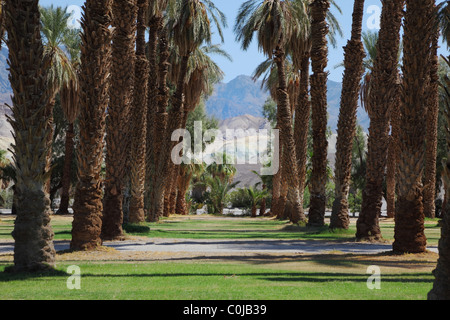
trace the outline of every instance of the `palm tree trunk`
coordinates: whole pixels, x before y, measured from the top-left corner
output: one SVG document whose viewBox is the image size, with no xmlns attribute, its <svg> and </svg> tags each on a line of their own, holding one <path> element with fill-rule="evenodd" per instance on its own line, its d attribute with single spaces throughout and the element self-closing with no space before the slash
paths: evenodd
<svg viewBox="0 0 450 320">
<path fill-rule="evenodd" d="M 76 188 L 74 206 L 73 204 L 74 216 L 72 234 L 71 249 L 78 250 L 94 249 L 102 244 L 101 238 L 102 216 L 103 207 L 102 200 L 103 195 L 101 173 L 103 158 L 106 110 L 109 98 L 109 78 L 111 59 L 111 42 L 112 34 L 109 28 L 111 21 L 111 0 L 104 0 L 100 1 L 87 1 L 84 7 L 84 17 L 81 22 L 83 32 L 82 39 L 80 83 L 80 107 L 79 124 L 80 136 L 77 150 L 78 162 L 78 174 L 79 180 Z"/>
<path fill-rule="evenodd" d="M 326 134 L 327 128 L 327 81 L 328 75 L 325 70 L 327 63 L 328 48 L 327 43 L 328 26 L 326 20 L 326 16 L 330 5 L 329 0 L 314 0 L 311 5 L 311 14 L 312 18 L 311 27 L 311 40 L 312 46 L 311 55 L 311 59 L 313 75 L 311 77 L 312 126 L 314 148 L 313 151 L 312 163 L 313 167 L 310 184 L 310 206 L 308 218 L 308 226 L 324 226 L 324 222 L 326 206 L 327 161 L 327 155 L 328 143 Z"/>
<path fill-rule="evenodd" d="M 146 133 L 147 137 L 146 142 L 146 162 L 145 189 L 147 193 L 146 197 L 147 201 L 146 207 L 149 209 L 153 200 L 153 188 L 155 176 L 156 164 L 157 159 L 154 156 L 159 153 L 160 140 L 154 138 L 166 129 L 160 125 L 167 122 L 160 123 L 161 120 L 159 115 L 158 92 L 158 79 L 155 75 L 161 68 L 157 63 L 158 49 L 158 36 L 162 29 L 162 20 L 158 17 L 154 17 L 149 22 L 149 35 L 148 50 L 149 72 L 148 78 L 147 109 L 146 120 L 147 126 Z M 166 110 L 161 111 L 163 114 Z M 152 214 L 149 211 L 149 216 Z"/>
<path fill-rule="evenodd" d="M 403 13 L 404 0 L 396 0 L 383 3 L 380 25 L 379 39 L 377 45 L 377 55 L 374 64 L 368 102 L 368 108 L 371 114 L 371 122 L 369 132 L 366 177 L 366 185 L 363 191 L 363 198 L 361 210 L 357 223 L 356 238 L 361 239 L 372 239 L 377 240 L 381 238 L 381 233 L 378 220 L 381 213 L 382 198 L 389 138 L 389 126 L 392 107 L 395 103 L 397 94 L 398 67 L 398 56 L 400 41 L 400 30 Z"/>
<path fill-rule="evenodd" d="M 170 194 L 168 204 L 168 213 L 171 214 L 181 214 L 176 211 L 177 205 L 177 200 L 179 184 L 179 177 L 182 171 L 180 166 L 175 166 L 172 162 L 172 180 L 170 188 Z M 189 106 L 184 105 L 184 109 L 183 116 L 180 128 L 185 130 L 189 114 L 189 110 L 196 109 Z M 182 142 L 182 138 L 179 141 L 180 144 Z M 183 197 L 184 199 L 184 194 Z"/>
<path fill-rule="evenodd" d="M 167 37 L 167 29 L 161 26 L 161 21 L 158 25 L 154 22 L 153 29 L 159 28 L 159 67 L 156 63 L 156 59 L 153 59 L 153 38 L 158 36 L 150 34 L 150 54 L 149 58 L 151 70 L 158 70 L 159 76 L 155 88 L 151 89 L 153 85 L 150 81 L 151 74 L 149 80 L 149 86 L 147 128 L 146 189 L 147 195 L 147 202 L 146 206 L 148 210 L 147 220 L 154 222 L 159 220 L 159 215 L 162 211 L 154 212 L 155 196 L 155 187 L 159 178 L 156 174 L 159 158 L 154 155 L 159 155 L 162 143 L 159 138 L 155 139 L 155 137 L 161 137 L 164 133 L 166 129 L 168 120 L 167 108 L 169 103 L 169 90 L 167 84 L 167 78 L 170 64 L 168 60 L 170 55 L 169 50 L 169 45 Z M 148 140 L 155 140 L 154 143 Z"/>
<path fill-rule="evenodd" d="M 309 98 L 309 82 L 310 52 L 308 52 L 303 55 L 301 66 L 301 72 L 299 94 L 296 107 L 295 116 L 294 134 L 296 143 L 296 150 L 299 184 L 300 202 L 303 209 L 303 203 L 306 178 L 307 153 L 308 145 L 308 137 L 309 125 L 311 110 L 311 104 Z"/>
<path fill-rule="evenodd" d="M 391 118 L 391 135 L 389 139 L 389 142 L 386 171 L 386 190 L 387 212 L 387 218 L 395 218 L 395 210 L 397 177 L 398 155 L 399 155 L 398 142 L 400 127 L 400 120 L 401 116 L 399 111 L 401 101 L 400 96 L 400 87 L 401 83 L 400 77 L 398 81 L 397 90 L 398 94 L 392 107 Z"/>
<path fill-rule="evenodd" d="M 300 200 L 299 183 L 297 171 L 297 162 L 294 137 L 292 127 L 292 115 L 290 109 L 289 96 L 287 90 L 285 70 L 285 54 L 279 45 L 275 51 L 275 60 L 277 64 L 279 85 L 277 90 L 278 102 L 278 107 L 280 134 L 282 141 L 281 145 L 283 148 L 283 156 L 282 173 L 285 188 L 282 187 L 282 198 L 286 197 L 286 202 L 289 218 L 294 223 L 306 220 Z"/>
<path fill-rule="evenodd" d="M 147 111 L 147 94 L 149 71 L 149 64 L 145 52 L 145 37 L 146 27 L 144 22 L 148 4 L 147 0 L 138 0 L 137 30 L 136 37 L 136 58 L 134 88 L 134 100 L 132 114 L 132 139 L 130 172 L 131 188 L 131 193 L 129 219 L 129 223 L 139 223 L 145 221 L 144 197 L 146 169 L 146 157 Z"/>
<path fill-rule="evenodd" d="M 428 300 L 450 300 L 450 204 L 448 201 L 444 201 L 445 204 L 442 211 L 442 219 L 441 238 L 439 242 L 439 259 L 436 268 L 433 273 L 435 278 L 434 284 L 432 289 L 428 295 Z M 450 131 L 447 130 L 447 161 L 444 168 L 443 177 L 446 195 L 450 194 L 450 136 Z M 448 112 L 450 109 L 450 94 L 447 90 L 446 95 L 446 103 L 447 129 L 450 128 L 450 116 Z M 446 84 L 448 88 L 450 85 L 450 79 L 446 78 Z"/>
<path fill-rule="evenodd" d="M 438 54 L 439 32 L 437 29 L 434 33 L 432 41 L 432 49 L 430 55 L 431 70 L 430 73 L 430 82 L 428 88 L 427 99 L 426 104 L 428 108 L 426 126 L 427 124 L 426 143 L 425 171 L 424 174 L 424 213 L 427 218 L 435 218 L 436 214 L 435 197 L 436 199 L 436 170 L 438 127 L 439 103 L 439 73 L 439 61 Z"/>
<path fill-rule="evenodd" d="M 352 153 L 353 143 L 356 133 L 356 128 L 358 101 L 363 71 L 363 60 L 365 56 L 364 46 L 361 40 L 362 32 L 362 23 L 364 11 L 364 0 L 355 0 L 353 11 L 353 21 L 351 38 L 344 49 L 345 55 L 344 65 L 345 69 L 341 99 L 340 111 L 337 130 L 336 158 L 335 175 L 335 199 L 333 205 L 330 224 L 330 228 L 335 229 L 348 229 L 350 223 L 348 203 L 352 165 Z"/>
<path fill-rule="evenodd" d="M 280 197 L 281 193 L 281 181 L 282 169 L 281 171 L 282 163 L 282 156 L 283 156 L 281 151 L 280 149 L 279 156 L 279 170 L 274 174 L 273 179 L 272 197 L 271 208 L 270 210 L 271 216 L 277 216 L 280 211 L 279 206 Z M 278 123 L 276 129 L 279 130 L 279 126 Z M 282 146 L 280 143 L 280 148 L 282 148 Z"/>
<path fill-rule="evenodd" d="M 177 197 L 176 210 L 177 214 L 184 215 L 188 215 L 189 213 L 187 206 L 186 199 L 186 194 L 188 191 L 190 183 L 192 176 L 192 174 L 187 174 L 185 167 L 181 167 L 180 169 L 180 173 L 178 179 L 178 186 Z"/>
<path fill-rule="evenodd" d="M 113 240 L 123 238 L 123 198 L 124 180 L 128 161 L 128 147 L 130 142 L 129 127 L 130 110 L 133 100 L 132 93 L 134 73 L 129 70 L 134 70 L 135 62 L 135 53 L 134 49 L 135 43 L 137 9 L 136 0 L 114 0 L 112 7 L 114 33 L 112 47 L 112 61 L 110 103 L 108 109 L 106 132 L 106 172 L 102 232 L 102 240 Z"/>
<path fill-rule="evenodd" d="M 71 182 L 72 172 L 72 168 L 74 148 L 74 124 L 70 123 L 67 128 L 65 140 L 65 153 L 63 173 L 62 179 L 62 183 L 61 200 L 59 208 L 57 214 L 63 215 L 65 214 L 69 214 L 68 207 L 69 209 L 70 193 Z"/>
<path fill-rule="evenodd" d="M 45 92 L 46 80 L 46 67 L 43 60 L 43 47 L 40 32 L 40 20 L 38 0 L 11 0 L 4 3 L 5 17 L 5 27 L 8 34 L 7 44 L 9 51 L 8 63 L 10 70 L 9 78 L 14 94 L 12 98 L 12 105 L 13 116 L 9 119 L 14 132 L 14 158 L 16 173 L 16 180 L 15 189 L 17 197 L 15 201 L 17 215 L 12 235 L 15 241 L 13 270 L 30 272 L 53 268 L 55 264 L 55 250 L 53 244 L 53 233 L 50 223 L 50 206 L 49 195 L 45 188 L 50 175 L 46 169 L 48 150 L 48 138 L 51 133 L 47 125 L 46 127 L 49 98 Z"/>
<path fill-rule="evenodd" d="M 157 167 L 155 174 L 154 194 L 155 192 L 154 201 L 152 204 L 152 212 L 157 216 L 162 216 L 164 211 L 164 195 L 165 187 L 171 178 L 170 171 L 172 162 L 171 157 L 171 151 L 177 142 L 171 141 L 171 136 L 174 131 L 179 128 L 182 123 L 183 111 L 183 105 L 184 101 L 183 97 L 184 89 L 184 85 L 187 73 L 189 55 L 182 57 L 178 82 L 176 91 L 172 98 L 172 105 L 167 122 L 167 127 L 161 140 L 161 148 L 158 156 Z"/>
<path fill-rule="evenodd" d="M 428 296 L 428 300 L 450 300 L 450 209 L 448 205 L 443 210 L 443 215 L 441 231 L 441 237 L 439 241 L 439 257 L 436 268 L 433 272 L 435 278 L 433 287 Z M 445 175 L 445 179 L 450 182 L 450 175 L 448 171 L 450 167 L 450 162 L 447 162 Z M 450 191 L 448 188 L 446 192 Z"/>
<path fill-rule="evenodd" d="M 266 211 L 266 199 L 264 196 L 261 200 L 260 204 L 260 208 L 259 213 L 260 211 L 260 216 L 263 217 L 265 215 Z M 267 189 L 267 187 L 264 183 L 262 186 L 262 189 L 263 191 Z"/>
<path fill-rule="evenodd" d="M 405 253 L 420 253 L 426 250 L 426 237 L 424 233 L 423 192 L 422 178 L 423 174 L 425 144 L 423 130 L 426 126 L 426 87 L 419 79 L 426 79 L 430 73 L 430 56 L 434 18 L 433 12 L 434 0 L 413 1 L 406 0 L 407 8 L 405 16 L 404 27 L 403 85 L 401 111 L 402 116 L 400 137 L 399 141 L 400 155 L 398 178 L 398 196 L 395 220 L 395 230 L 393 248 L 394 252 Z"/>
</svg>

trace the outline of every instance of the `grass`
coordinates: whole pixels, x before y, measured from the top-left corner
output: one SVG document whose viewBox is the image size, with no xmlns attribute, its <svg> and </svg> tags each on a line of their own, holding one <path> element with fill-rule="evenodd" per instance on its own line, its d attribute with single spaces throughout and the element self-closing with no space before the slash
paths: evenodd
<svg viewBox="0 0 450 320">
<path fill-rule="evenodd" d="M 100 262 L 76 262 L 81 271 L 81 290 L 67 290 L 68 275 L 63 274 L 71 263 L 65 262 L 58 267 L 59 273 L 34 276 L 25 274 L 18 275 L 2 273 L 4 266 L 0 266 L 0 299 L 39 299 L 43 300 L 54 299 L 94 300 L 98 299 L 195 300 L 329 300 L 423 300 L 431 288 L 433 279 L 430 269 L 434 263 L 408 261 L 409 269 L 402 268 L 402 262 L 398 262 L 396 267 L 382 266 L 381 290 L 368 290 L 366 268 L 372 261 L 360 260 L 356 257 L 342 256 L 338 255 L 318 258 L 313 256 L 258 259 L 237 261 L 199 261 L 193 260 L 189 262 L 170 261 L 141 263 L 135 262 L 110 263 Z M 390 261 L 391 257 L 381 258 Z"/>
<path fill-rule="evenodd" d="M 332 252 L 325 254 L 247 254 L 227 256 L 214 254 L 155 252 L 121 252 L 107 247 L 94 252 L 59 252 L 57 256 L 57 272 L 34 275 L 3 272 L 6 267 L 12 264 L 12 254 L 0 255 L 0 300 L 19 299 L 30 300 L 34 299 L 47 300 L 61 299 L 84 300 L 112 299 L 151 300 L 393 300 L 425 300 L 434 280 L 431 271 L 435 268 L 438 255 L 434 253 L 398 256 L 387 253 L 372 255 L 357 255 Z M 307 240 L 352 241 L 355 233 L 355 219 L 349 231 L 332 231 L 327 228 L 308 228 L 269 218 L 242 218 L 198 216 L 174 217 L 164 218 L 159 222 L 124 226 L 128 236 L 197 239 L 303 239 Z M 72 217 L 52 216 L 52 224 L 56 240 L 70 240 Z M 372 265 L 381 267 L 381 290 L 368 290 L 367 285 L 367 268 Z M 69 276 L 66 272 L 69 265 L 78 265 L 81 270 L 81 290 L 69 290 L 66 285 Z M 426 220 L 426 232 L 430 245 L 436 245 L 441 231 L 436 220 Z M 10 233 L 14 226 L 14 218 L 6 216 L 0 220 L 0 240 L 12 240 Z M 383 235 L 387 241 L 393 240 L 394 220 L 382 219 L 381 226 Z"/>
<path fill-rule="evenodd" d="M 138 225 L 124 225 L 124 230 L 128 235 L 155 238 L 200 239 L 251 239 L 310 240 L 353 240 L 356 232 L 355 220 L 353 219 L 349 230 L 332 231 L 327 226 L 318 228 L 293 225 L 286 221 L 281 221 L 268 218 L 241 218 L 209 216 L 173 216 L 169 218 L 162 218 L 158 223 L 145 223 Z M 72 218 L 68 216 L 52 216 L 52 225 L 55 235 L 55 240 L 71 240 Z M 440 229 L 437 219 L 425 219 L 425 232 L 430 246 L 437 246 L 440 236 Z M 0 223 L 0 240 L 12 240 L 11 233 L 14 226 L 13 218 L 5 216 Z M 395 225 L 393 219 L 382 219 L 380 223 L 382 234 L 385 240 L 394 241 L 394 229 Z"/>
</svg>

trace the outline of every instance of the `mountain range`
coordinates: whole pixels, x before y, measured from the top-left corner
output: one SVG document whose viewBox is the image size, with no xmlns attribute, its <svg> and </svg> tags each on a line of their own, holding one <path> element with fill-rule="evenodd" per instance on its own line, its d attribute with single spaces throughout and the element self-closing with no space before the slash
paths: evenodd
<svg viewBox="0 0 450 320">
<path fill-rule="evenodd" d="M 216 85 L 212 95 L 206 100 L 206 109 L 208 114 L 222 121 L 246 115 L 250 115 L 254 117 L 262 117 L 262 108 L 269 95 L 269 93 L 261 88 L 261 81 L 255 81 L 249 76 L 241 75 L 227 83 L 220 83 Z M 328 125 L 334 133 L 336 132 L 340 106 L 340 101 L 343 84 L 329 80 L 327 97 L 328 101 Z M 369 125 L 369 119 L 366 112 L 362 108 L 358 108 L 358 122 L 367 132 Z"/>
</svg>

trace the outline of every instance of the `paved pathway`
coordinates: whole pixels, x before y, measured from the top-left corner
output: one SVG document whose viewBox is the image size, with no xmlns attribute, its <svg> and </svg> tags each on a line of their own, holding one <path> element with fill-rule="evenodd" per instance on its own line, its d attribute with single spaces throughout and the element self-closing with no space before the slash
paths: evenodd
<svg viewBox="0 0 450 320">
<path fill-rule="evenodd" d="M 178 239 L 157 239 L 149 238 L 148 240 L 115 242 L 106 242 L 104 245 L 122 252 L 177 252 L 230 254 L 245 253 L 275 254 L 278 253 L 297 253 L 320 254 L 336 251 L 344 253 L 365 254 L 374 254 L 392 250 L 392 245 L 379 243 L 374 244 L 368 243 L 344 242 L 338 242 L 318 240 L 302 241 L 304 240 L 212 240 L 204 239 L 200 240 Z M 4 242 L 0 244 L 0 254 L 5 254 L 12 253 L 14 249 L 14 242 Z M 55 241 L 55 249 L 58 251 L 69 249 L 69 241 Z M 438 252 L 437 247 L 431 247 L 427 250 L 434 252 Z"/>
</svg>

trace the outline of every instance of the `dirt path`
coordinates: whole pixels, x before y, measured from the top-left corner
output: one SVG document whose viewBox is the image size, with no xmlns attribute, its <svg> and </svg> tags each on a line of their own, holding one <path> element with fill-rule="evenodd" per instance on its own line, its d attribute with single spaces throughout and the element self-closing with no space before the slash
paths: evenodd
<svg viewBox="0 0 450 320">
<path fill-rule="evenodd" d="M 187 239 L 171 239 L 150 238 L 146 239 L 130 240 L 118 242 L 108 242 L 104 243 L 105 247 L 113 249 L 119 252 L 153 252 L 176 253 L 188 253 L 209 254 L 213 253 L 220 254 L 294 254 L 325 254 L 333 252 L 359 254 L 376 254 L 392 250 L 392 245 L 388 243 L 367 243 L 336 241 L 314 240 L 219 240 L 197 239 L 193 240 Z M 0 254 L 9 254 L 13 253 L 14 247 L 14 242 L 8 242 L 0 243 Z M 70 246 L 69 241 L 55 241 L 55 249 L 59 251 L 69 250 Z M 436 247 L 428 247 L 429 251 L 437 253 L 438 251 Z"/>
</svg>

